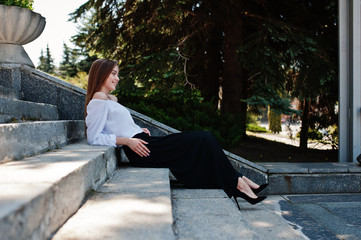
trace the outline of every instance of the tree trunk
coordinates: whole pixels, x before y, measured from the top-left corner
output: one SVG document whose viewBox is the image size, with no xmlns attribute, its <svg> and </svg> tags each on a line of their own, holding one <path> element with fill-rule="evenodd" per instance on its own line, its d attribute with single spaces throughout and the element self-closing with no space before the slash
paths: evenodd
<svg viewBox="0 0 361 240">
<path fill-rule="evenodd" d="M 203 27 L 201 31 L 202 33 L 201 44 L 203 48 L 204 59 L 202 68 L 204 68 L 204 74 L 199 78 L 200 82 L 200 87 L 202 96 L 206 102 L 211 102 L 214 106 L 215 111 L 218 108 L 219 94 L 221 73 L 223 68 L 222 55 L 221 53 L 223 49 L 223 29 L 222 31 L 223 24 L 221 20 L 224 17 L 218 15 L 219 9 L 223 4 L 219 2 L 214 0 L 207 0 L 202 2 L 200 12 L 202 24 Z"/>
<path fill-rule="evenodd" d="M 237 51 L 241 44 L 243 39 L 242 24 L 239 14 L 241 8 L 239 2 L 236 1 L 228 7 L 231 11 L 224 23 L 224 63 L 223 68 L 224 70 L 222 82 L 222 88 L 223 92 L 221 110 L 226 113 L 240 114 L 241 118 L 242 129 L 244 129 L 244 135 L 246 128 L 247 103 L 240 101 L 247 98 L 247 76 L 245 71 L 239 63 Z"/>
<path fill-rule="evenodd" d="M 303 149 L 307 149 L 308 134 L 309 124 L 309 117 L 310 105 L 311 101 L 309 99 L 305 98 L 303 105 L 303 113 L 301 119 L 302 123 L 301 127 L 300 140 L 300 148 Z"/>
<path fill-rule="evenodd" d="M 215 106 L 217 108 L 219 98 L 220 76 L 222 70 L 221 51 L 222 39 L 221 32 L 214 29 L 211 33 L 206 46 L 205 63 L 205 75 L 204 79 L 201 83 L 201 87 L 202 95 L 207 102 L 212 102 Z"/>
<path fill-rule="evenodd" d="M 274 133 L 278 133 L 282 131 L 281 118 L 281 114 L 280 114 L 276 112 L 269 106 L 268 107 L 268 115 L 267 113 L 269 125 L 269 130 Z"/>
</svg>

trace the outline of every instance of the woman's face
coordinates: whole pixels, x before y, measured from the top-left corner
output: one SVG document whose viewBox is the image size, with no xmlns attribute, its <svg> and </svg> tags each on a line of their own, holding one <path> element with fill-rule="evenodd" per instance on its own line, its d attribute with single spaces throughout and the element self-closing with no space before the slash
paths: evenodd
<svg viewBox="0 0 361 240">
<path fill-rule="evenodd" d="M 104 84 L 103 88 L 106 92 L 110 92 L 115 90 L 116 88 L 116 86 L 119 81 L 118 74 L 118 70 L 119 72 L 118 66 L 115 66 L 112 70 L 112 71 L 106 80 Z"/>
</svg>

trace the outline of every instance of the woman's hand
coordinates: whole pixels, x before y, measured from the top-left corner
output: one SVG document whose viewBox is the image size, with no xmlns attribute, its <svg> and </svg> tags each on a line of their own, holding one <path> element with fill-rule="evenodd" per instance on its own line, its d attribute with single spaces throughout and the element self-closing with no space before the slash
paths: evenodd
<svg viewBox="0 0 361 240">
<path fill-rule="evenodd" d="M 137 154 L 142 157 L 148 157 L 150 153 L 150 150 L 144 145 L 148 144 L 148 143 L 141 139 L 135 138 L 129 138 L 127 142 L 127 146 L 133 151 Z"/>
<path fill-rule="evenodd" d="M 150 136 L 151 136 L 150 131 L 146 128 L 142 128 L 143 132 L 149 135 Z"/>
</svg>

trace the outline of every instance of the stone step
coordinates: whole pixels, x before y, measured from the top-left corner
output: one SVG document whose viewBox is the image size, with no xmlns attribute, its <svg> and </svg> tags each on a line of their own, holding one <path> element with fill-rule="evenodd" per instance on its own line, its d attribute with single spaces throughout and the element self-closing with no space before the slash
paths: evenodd
<svg viewBox="0 0 361 240">
<path fill-rule="evenodd" d="M 250 240 L 273 239 L 288 239 L 296 240 L 307 239 L 302 232 L 294 228 L 287 220 L 283 218 L 280 210 L 279 201 L 284 200 L 281 196 L 272 196 L 257 205 L 251 205 L 240 198 L 238 198 L 241 210 L 239 211 L 233 199 L 229 199 L 225 193 L 221 190 L 197 189 L 185 189 L 180 188 L 172 190 L 173 215 L 175 219 L 174 228 L 178 239 L 246 239 Z"/>
<path fill-rule="evenodd" d="M 269 162 L 261 162 L 257 165 L 266 169 L 265 173 L 267 174 L 270 186 L 263 192 L 266 194 L 298 194 L 343 193 L 361 193 L 361 168 L 359 164 L 349 162 L 345 163 L 328 162 L 320 163 L 303 163 Z"/>
<path fill-rule="evenodd" d="M 169 170 L 167 169 L 121 167 L 115 173 L 108 182 L 93 195 L 80 209 L 77 213 L 66 222 L 54 236 L 52 240 L 66 240 L 75 239 L 79 240 L 128 239 L 176 239 L 172 229 L 172 225 L 173 221 L 170 195 Z"/>
<path fill-rule="evenodd" d="M 56 106 L 48 104 L 31 102 L 18 100 L 14 99 L 0 97 L 0 123 L 4 123 L 13 121 L 36 120 L 58 120 L 58 110 Z"/>
<path fill-rule="evenodd" d="M 0 97 L 4 98 L 13 99 L 19 99 L 21 98 L 20 93 L 14 90 L 0 85 Z"/>
<path fill-rule="evenodd" d="M 84 121 L 80 120 L 66 120 L 62 121 L 54 121 L 34 122 L 14 123 L 0 124 L 0 163 L 16 160 L 31 156 L 53 149 L 84 139 L 85 136 L 84 131 Z"/>
<path fill-rule="evenodd" d="M 247 239 L 251 240 L 276 239 L 288 239 L 292 240 L 311 239 L 361 239 L 360 209 L 361 203 L 361 194 L 328 194 L 272 195 L 262 202 L 256 205 L 251 205 L 239 197 L 240 211 L 236 207 L 234 200 L 230 200 L 221 190 L 189 189 L 172 189 L 172 200 L 174 221 L 174 227 L 178 239 Z"/>
<path fill-rule="evenodd" d="M 87 194 L 101 186 L 114 171 L 116 164 L 115 151 L 113 147 L 95 146 L 90 146 L 84 142 L 69 145 L 62 148 L 33 157 L 22 160 L 5 163 L 0 165 L 0 225 L 1 239 L 12 240 L 25 240 L 49 239 L 54 232 L 72 215 L 77 211 L 83 202 Z"/>
</svg>

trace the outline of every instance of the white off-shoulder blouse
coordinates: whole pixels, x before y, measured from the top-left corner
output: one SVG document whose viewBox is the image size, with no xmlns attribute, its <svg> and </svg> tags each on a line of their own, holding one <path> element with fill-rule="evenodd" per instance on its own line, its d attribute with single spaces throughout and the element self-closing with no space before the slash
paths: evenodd
<svg viewBox="0 0 361 240">
<path fill-rule="evenodd" d="M 92 99 L 89 103 L 87 107 L 87 115 L 85 120 L 87 128 L 87 140 L 90 145 L 101 145 L 116 146 L 116 137 L 125 137 L 129 138 L 143 131 L 134 121 L 129 111 L 125 107 L 118 103 L 114 101 L 110 100 Z"/>
</svg>

